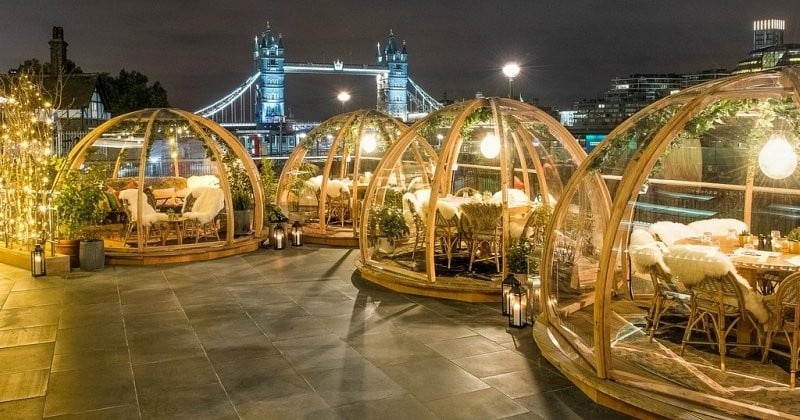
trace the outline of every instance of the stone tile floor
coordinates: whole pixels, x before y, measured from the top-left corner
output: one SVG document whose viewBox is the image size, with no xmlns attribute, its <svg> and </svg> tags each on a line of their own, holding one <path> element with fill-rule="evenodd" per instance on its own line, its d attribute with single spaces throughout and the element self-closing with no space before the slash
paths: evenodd
<svg viewBox="0 0 800 420">
<path fill-rule="evenodd" d="M 122 419 L 152 418 L 339 419 L 466 419 L 525 418 L 538 419 L 623 418 L 620 414 L 593 403 L 540 356 L 529 329 L 509 330 L 496 304 L 471 304 L 395 293 L 361 280 L 355 268 L 356 250 L 305 246 L 281 251 L 265 250 L 215 261 L 152 267 L 111 266 L 100 272 L 31 278 L 28 271 L 0 264 L 0 418 L 57 418 Z"/>
</svg>

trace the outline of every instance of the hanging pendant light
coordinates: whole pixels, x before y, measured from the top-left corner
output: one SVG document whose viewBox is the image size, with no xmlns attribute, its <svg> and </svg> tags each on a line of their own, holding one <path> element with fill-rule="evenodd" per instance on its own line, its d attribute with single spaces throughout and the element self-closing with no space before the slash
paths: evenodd
<svg viewBox="0 0 800 420">
<path fill-rule="evenodd" d="M 481 154 L 488 159 L 492 159 L 498 156 L 500 152 L 500 142 L 498 138 L 492 133 L 490 133 L 485 136 L 481 142 L 480 147 Z"/>
<path fill-rule="evenodd" d="M 373 133 L 368 133 L 362 137 L 360 142 L 360 146 L 363 152 L 368 154 L 373 152 L 377 146 L 377 141 Z"/>
<path fill-rule="evenodd" d="M 759 167 L 766 176 L 773 179 L 783 179 L 793 174 L 797 166 L 797 157 L 794 149 L 783 134 L 773 134 L 760 151 L 758 158 Z"/>
</svg>

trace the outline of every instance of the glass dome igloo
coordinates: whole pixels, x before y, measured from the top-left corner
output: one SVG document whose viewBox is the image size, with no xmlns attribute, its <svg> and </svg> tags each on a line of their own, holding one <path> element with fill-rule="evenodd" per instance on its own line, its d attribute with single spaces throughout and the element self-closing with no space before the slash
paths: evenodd
<svg viewBox="0 0 800 420">
<path fill-rule="evenodd" d="M 497 301 L 500 297 L 500 280 L 508 270 L 528 272 L 527 255 L 521 255 L 513 268 L 507 250 L 530 240 L 546 223 L 551 207 L 558 199 L 571 173 L 585 157 L 585 152 L 567 130 L 542 110 L 515 100 L 495 98 L 482 98 L 454 104 L 441 109 L 413 125 L 388 151 L 378 166 L 364 201 L 364 222 L 361 226 L 361 274 L 366 278 L 390 288 L 407 292 L 472 301 Z M 438 153 L 424 152 L 431 147 Z M 527 223 L 532 219 L 538 220 L 538 224 Z"/>
<path fill-rule="evenodd" d="M 97 227 L 105 242 L 107 260 L 111 262 L 152 263 L 192 259 L 207 259 L 256 249 L 263 222 L 263 212 L 253 210 L 263 208 L 263 198 L 258 171 L 247 152 L 233 135 L 214 122 L 186 111 L 175 109 L 144 109 L 113 118 L 90 132 L 71 150 L 64 167 L 75 173 L 89 173 L 93 167 L 105 175 L 104 189 L 107 214 L 103 223 Z M 70 187 L 58 183 L 66 178 L 62 170 L 56 183 L 56 191 Z"/>
<path fill-rule="evenodd" d="M 797 308 L 800 256 L 795 245 L 800 238 L 800 176 L 796 169 L 800 132 L 800 68 L 794 67 L 715 80 L 667 97 L 651 105 L 621 124 L 592 152 L 572 177 L 555 209 L 542 260 L 542 294 L 545 307 L 533 332 L 542 353 L 584 389 L 594 388 L 599 401 L 614 401 L 615 408 L 640 414 L 647 410 L 666 417 L 685 416 L 686 410 L 717 411 L 761 418 L 800 414 L 792 362 L 797 353 Z"/>
<path fill-rule="evenodd" d="M 390 145 L 406 130 L 407 126 L 392 116 L 376 110 L 363 109 L 337 115 L 328 119 L 309 132 L 288 158 L 281 172 L 277 192 L 277 204 L 291 219 L 303 221 L 305 242 L 358 246 L 358 228 L 360 220 L 360 205 L 377 164 Z"/>
</svg>

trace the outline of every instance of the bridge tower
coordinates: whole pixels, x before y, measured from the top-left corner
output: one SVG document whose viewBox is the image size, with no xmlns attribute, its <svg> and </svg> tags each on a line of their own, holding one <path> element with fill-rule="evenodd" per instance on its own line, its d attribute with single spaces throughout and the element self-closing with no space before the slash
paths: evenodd
<svg viewBox="0 0 800 420">
<path fill-rule="evenodd" d="M 280 33 L 276 39 L 272 34 L 270 26 L 268 21 L 266 29 L 261 35 L 255 38 L 254 51 L 254 59 L 257 63 L 259 73 L 257 94 L 256 121 L 257 126 L 263 128 L 270 124 L 276 124 L 283 123 L 285 119 L 284 106 L 284 82 L 285 76 L 284 67 L 285 61 L 283 41 Z"/>
<path fill-rule="evenodd" d="M 407 87 L 409 78 L 408 75 L 408 55 L 404 41 L 400 49 L 398 49 L 393 32 L 390 30 L 388 42 L 384 50 L 381 51 L 379 42 L 377 48 L 377 59 L 378 63 L 384 65 L 388 71 L 387 75 L 378 76 L 377 83 L 377 90 L 378 94 L 377 103 L 377 108 L 404 121 L 408 118 L 408 98 Z"/>
</svg>

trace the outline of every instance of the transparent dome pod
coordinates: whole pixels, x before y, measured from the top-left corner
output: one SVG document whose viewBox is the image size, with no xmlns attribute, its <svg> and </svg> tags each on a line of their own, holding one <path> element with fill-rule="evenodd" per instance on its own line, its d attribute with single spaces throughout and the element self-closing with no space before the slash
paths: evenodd
<svg viewBox="0 0 800 420">
<path fill-rule="evenodd" d="M 376 110 L 364 109 L 335 116 L 325 121 L 307 134 L 288 158 L 281 173 L 277 191 L 277 205 L 293 220 L 303 220 L 306 241 L 322 240 L 325 244 L 340 239 L 342 244 L 357 246 L 358 231 L 361 203 L 378 164 L 388 148 L 407 127 L 394 117 Z"/>
<path fill-rule="evenodd" d="M 686 410 L 731 412 L 760 418 L 800 414 L 800 404 L 794 386 L 791 352 L 797 353 L 796 306 L 800 261 L 800 175 L 796 169 L 800 132 L 800 71 L 795 67 L 716 80 L 673 94 L 643 109 L 612 131 L 575 172 L 557 204 L 543 250 L 541 277 L 544 307 L 533 333 L 544 355 L 584 388 L 596 388 L 599 401 L 614 401 L 614 407 L 634 413 L 649 411 L 668 417 L 683 416 Z"/>
<path fill-rule="evenodd" d="M 211 258 L 238 252 L 246 252 L 257 248 L 257 235 L 263 226 L 263 212 L 253 210 L 263 207 L 263 195 L 257 169 L 247 152 L 233 135 L 216 123 L 189 112 L 176 109 L 144 109 L 113 118 L 87 134 L 73 149 L 65 162 L 66 168 L 84 170 L 93 166 L 100 167 L 107 177 L 102 187 L 105 192 L 108 212 L 103 224 L 98 227 L 105 242 L 106 254 L 111 262 L 140 261 L 153 262 Z"/>
<path fill-rule="evenodd" d="M 439 110 L 413 125 L 388 151 L 375 172 L 375 180 L 370 185 L 364 204 L 361 248 L 363 276 L 388 287 L 411 292 L 467 300 L 499 300 L 499 281 L 508 270 L 507 249 L 533 233 L 525 224 L 538 207 L 549 208 L 557 202 L 571 173 L 585 157 L 585 153 L 574 138 L 552 117 L 535 107 L 510 99 L 482 98 L 452 105 Z M 437 153 L 422 153 L 429 144 Z"/>
</svg>

